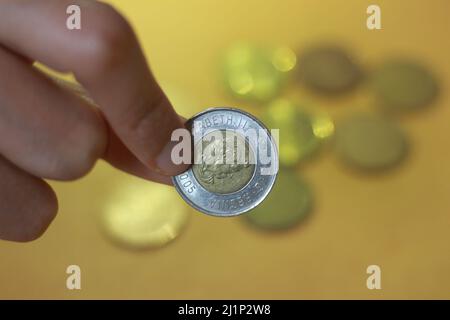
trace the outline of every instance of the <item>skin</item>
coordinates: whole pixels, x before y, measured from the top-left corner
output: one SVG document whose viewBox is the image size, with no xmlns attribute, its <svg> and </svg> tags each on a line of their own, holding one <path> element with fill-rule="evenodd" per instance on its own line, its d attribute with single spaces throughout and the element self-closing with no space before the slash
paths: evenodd
<svg viewBox="0 0 450 320">
<path fill-rule="evenodd" d="M 169 101 L 153 77 L 134 33 L 127 21 L 109 5 L 95 1 L 77 0 L 1 0 L 0 5 L 0 137 L 0 238 L 13 241 L 31 241 L 41 236 L 55 216 L 58 208 L 56 194 L 43 179 L 74 180 L 87 174 L 98 159 L 102 158 L 118 169 L 153 181 L 170 184 L 170 176 L 181 173 L 187 169 L 187 165 L 174 165 L 170 159 L 171 146 L 170 137 L 173 130 L 183 127 L 183 120 L 175 112 Z M 96 103 L 95 107 L 69 90 L 58 85 L 33 66 L 33 61 L 38 61 L 60 72 L 72 72 Z M 81 8 L 82 30 L 68 30 L 66 26 L 66 8 L 74 3 Z"/>
</svg>

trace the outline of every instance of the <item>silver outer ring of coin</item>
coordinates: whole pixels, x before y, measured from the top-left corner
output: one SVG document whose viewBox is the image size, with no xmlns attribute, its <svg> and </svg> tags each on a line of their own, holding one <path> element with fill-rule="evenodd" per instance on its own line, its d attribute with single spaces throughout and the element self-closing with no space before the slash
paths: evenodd
<svg viewBox="0 0 450 320">
<path fill-rule="evenodd" d="M 197 210 L 206 214 L 210 215 L 223 217 L 240 215 L 254 208 L 262 202 L 270 192 L 275 182 L 277 174 L 269 175 L 262 175 L 261 172 L 262 165 L 259 157 L 258 146 L 252 145 L 255 142 L 250 140 L 250 148 L 254 153 L 256 161 L 254 174 L 248 183 L 241 189 L 235 192 L 227 194 L 220 194 L 211 192 L 205 189 L 197 180 L 193 172 L 192 167 L 185 172 L 172 178 L 173 183 L 176 189 L 183 199 L 191 206 Z M 222 107 L 210 108 L 194 116 L 186 122 L 186 127 L 191 128 L 191 134 L 193 134 L 192 124 L 196 121 L 203 121 L 208 118 L 210 126 L 203 128 L 202 137 L 193 136 L 199 141 L 204 136 L 213 131 L 220 130 L 240 129 L 247 130 L 250 128 L 257 131 L 259 136 L 260 132 L 264 133 L 263 137 L 258 136 L 258 140 L 263 139 L 269 143 L 264 143 L 268 150 L 262 150 L 267 154 L 272 156 L 277 173 L 278 171 L 278 154 L 276 145 L 268 129 L 257 119 L 250 114 L 236 108 Z M 224 123 L 223 120 L 232 115 L 232 124 L 228 121 Z"/>
</svg>

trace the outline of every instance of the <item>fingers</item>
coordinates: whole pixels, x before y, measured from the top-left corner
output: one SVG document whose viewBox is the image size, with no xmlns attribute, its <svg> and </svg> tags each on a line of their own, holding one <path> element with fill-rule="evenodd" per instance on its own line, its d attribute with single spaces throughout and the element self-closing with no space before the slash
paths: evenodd
<svg viewBox="0 0 450 320">
<path fill-rule="evenodd" d="M 128 149 L 145 165 L 155 170 L 168 175 L 178 174 L 186 169 L 186 165 L 174 165 L 170 159 L 171 145 L 170 138 L 173 130 L 183 126 L 171 105 L 151 74 L 135 36 L 127 22 L 116 11 L 106 4 L 91 1 L 45 0 L 40 1 L 24 0 L 22 1 L 3 1 L 0 5 L 0 42 L 22 55 L 42 62 L 59 71 L 72 71 L 102 110 L 112 129 Z M 78 4 L 81 8 L 82 30 L 69 30 L 65 27 L 67 5 Z M 17 19 L 12 13 L 21 11 L 21 18 Z M 15 30 L 14 34 L 6 30 Z"/>
<path fill-rule="evenodd" d="M 53 191 L 47 183 L 22 171 L 0 156 L 0 175 L 2 178 L 0 182 L 0 239 L 15 241 L 30 241 L 39 237 L 47 228 L 56 215 L 57 209 L 57 202 L 56 197 Z"/>
<path fill-rule="evenodd" d="M 71 180 L 82 176 L 88 172 L 105 151 L 107 138 L 106 133 L 106 127 L 101 117 L 82 99 L 63 89 L 15 55 L 0 47 L 0 138 L 0 152 L 13 163 L 28 172 L 36 176 L 53 179 Z"/>
</svg>

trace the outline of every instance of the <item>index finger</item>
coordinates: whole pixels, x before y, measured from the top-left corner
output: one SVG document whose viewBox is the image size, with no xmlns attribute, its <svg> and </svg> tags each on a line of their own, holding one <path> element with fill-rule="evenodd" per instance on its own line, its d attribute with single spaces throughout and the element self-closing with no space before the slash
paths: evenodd
<svg viewBox="0 0 450 320">
<path fill-rule="evenodd" d="M 73 72 L 102 110 L 111 127 L 126 146 L 140 161 L 150 168 L 168 175 L 175 175 L 185 170 L 187 165 L 175 165 L 171 160 L 170 154 L 172 148 L 171 135 L 173 130 L 183 127 L 180 119 L 152 75 L 133 30 L 125 19 L 109 5 L 95 1 L 81 0 L 24 0 L 20 1 L 4 0 L 0 3 L 0 44 L 28 58 L 39 61 L 56 70 L 63 72 Z M 81 29 L 69 30 L 66 25 L 68 15 L 66 11 L 70 4 L 80 7 Z"/>
</svg>

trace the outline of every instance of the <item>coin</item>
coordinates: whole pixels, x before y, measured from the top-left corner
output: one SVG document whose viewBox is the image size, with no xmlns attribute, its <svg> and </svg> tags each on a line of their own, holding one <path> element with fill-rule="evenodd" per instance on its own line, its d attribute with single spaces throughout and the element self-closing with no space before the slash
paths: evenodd
<svg viewBox="0 0 450 320">
<path fill-rule="evenodd" d="M 385 63 L 377 70 L 373 73 L 372 82 L 375 93 L 381 106 L 389 108 L 392 110 L 398 110 L 403 111 L 410 110 L 425 106 L 431 102 L 436 97 L 438 89 L 437 81 L 431 73 L 424 67 L 411 61 L 393 60 Z"/>
<path fill-rule="evenodd" d="M 359 67 L 353 60 L 351 56 L 343 49 L 339 47 L 330 45 L 324 45 L 311 48 L 302 54 L 299 59 L 298 68 L 298 77 L 304 84 L 312 89 L 322 93 L 330 94 L 339 93 L 352 89 L 359 81 L 362 77 L 362 73 Z"/>
<path fill-rule="evenodd" d="M 279 156 L 280 164 L 286 166 L 292 166 L 302 160 L 309 158 L 317 152 L 321 143 L 331 136 L 334 131 L 334 125 L 331 119 L 327 115 L 320 113 L 313 113 L 302 109 L 297 105 L 291 101 L 286 99 L 277 99 L 268 106 L 263 117 L 264 122 L 271 128 L 276 128 L 280 130 Z"/>
<path fill-rule="evenodd" d="M 234 216 L 248 211 L 260 204 L 269 193 L 274 183 L 278 169 L 278 156 L 275 142 L 270 133 L 262 123 L 251 115 L 243 111 L 232 108 L 211 108 L 192 117 L 187 123 L 187 127 L 191 130 L 193 137 L 194 154 L 199 155 L 196 162 L 185 172 L 172 178 L 176 189 L 185 201 L 197 210 L 207 214 L 218 216 Z M 239 153 L 237 146 L 239 142 L 243 143 L 245 152 Z M 257 132 L 257 139 L 249 138 L 250 134 Z M 213 146 L 219 147 L 214 150 L 219 152 L 212 152 Z"/>
<path fill-rule="evenodd" d="M 286 50 L 277 51 L 276 55 L 273 55 L 272 51 L 248 44 L 237 44 L 228 50 L 223 58 L 222 69 L 226 87 L 236 98 L 259 102 L 268 101 L 277 95 L 282 87 L 283 79 L 283 70 L 290 70 L 295 62 Z"/>
<path fill-rule="evenodd" d="M 312 209 L 313 198 L 311 189 L 308 184 L 293 171 L 285 168 L 281 168 L 277 177 L 277 183 L 268 197 L 266 201 L 254 210 L 245 216 L 246 221 L 259 228 L 273 230 L 286 229 L 295 226 L 305 218 Z"/>
<path fill-rule="evenodd" d="M 153 183 L 137 178 L 128 178 L 119 185 L 111 195 L 104 208 L 101 217 L 102 228 L 107 236 L 115 243 L 127 247 L 135 249 L 141 249 L 161 247 L 174 239 L 180 234 L 188 219 L 189 215 L 189 209 L 177 195 L 173 193 L 173 189 L 169 186 Z"/>
<path fill-rule="evenodd" d="M 337 128 L 336 135 L 336 146 L 337 152 L 341 159 L 347 163 L 361 168 L 370 169 L 378 169 L 393 166 L 403 159 L 407 151 L 407 140 L 403 132 L 392 122 L 380 116 L 365 114 L 356 114 L 341 122 Z"/>
</svg>

